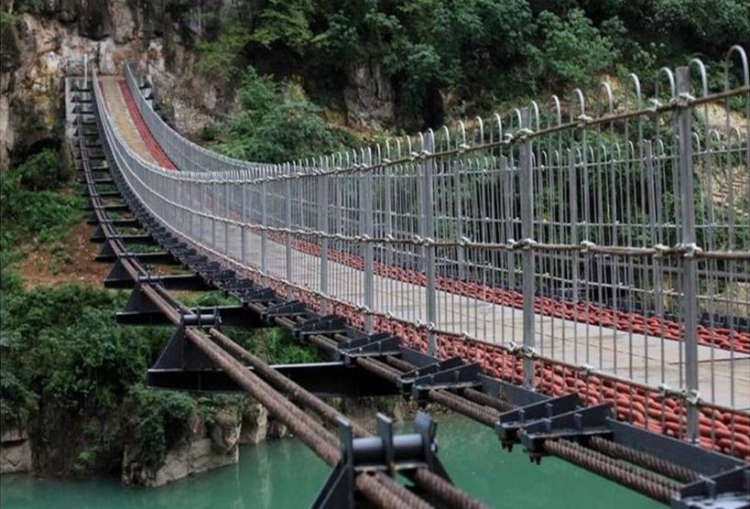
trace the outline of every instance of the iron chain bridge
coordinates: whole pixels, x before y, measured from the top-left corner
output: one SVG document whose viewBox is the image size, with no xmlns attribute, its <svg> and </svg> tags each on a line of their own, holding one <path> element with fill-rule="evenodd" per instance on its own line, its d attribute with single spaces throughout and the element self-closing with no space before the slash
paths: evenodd
<svg viewBox="0 0 750 509">
<path fill-rule="evenodd" d="M 391 419 L 379 413 L 374 435 L 325 402 L 327 396 L 399 395 L 447 407 L 495 430 L 503 449 L 520 444 L 534 462 L 555 455 L 675 508 L 750 507 L 750 67 L 745 49 L 736 45 L 727 52 L 722 81 L 715 90 L 700 59 L 649 77 L 649 93 L 633 73 L 615 89 L 608 83 L 559 98 L 385 142 L 363 149 L 278 164 L 234 160 L 196 145 L 172 127 L 158 105 L 150 76 L 129 64 L 120 76 L 104 76 L 73 61 L 66 84 L 68 132 L 74 143 L 97 242 L 102 243 L 99 261 L 115 263 L 104 285 L 132 289 L 130 301 L 117 319 L 125 325 L 174 325 L 175 333 L 148 375 L 152 387 L 196 391 L 242 391 L 257 399 L 333 469 L 313 507 L 484 507 L 452 483 L 436 452 L 434 423 L 426 412 L 417 414 L 413 433 L 395 434 Z M 327 353 L 330 362 L 269 366 L 231 339 L 234 327 L 287 327 L 298 341 Z M 207 308 L 185 307 L 176 291 L 211 289 L 236 297 L 237 304 Z"/>
</svg>

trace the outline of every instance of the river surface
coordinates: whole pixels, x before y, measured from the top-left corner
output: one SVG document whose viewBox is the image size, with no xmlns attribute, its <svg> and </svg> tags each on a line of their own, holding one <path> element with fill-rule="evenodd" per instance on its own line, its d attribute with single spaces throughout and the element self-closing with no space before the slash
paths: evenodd
<svg viewBox="0 0 750 509">
<path fill-rule="evenodd" d="M 116 478 L 104 478 L 81 482 L 41 480 L 21 475 L 0 475 L 0 508 L 5 509 L 213 509 L 309 508 L 330 469 L 300 442 L 294 439 L 284 439 L 241 448 L 239 463 L 155 489 L 121 487 Z M 438 416 L 439 456 L 455 483 L 467 492 L 497 508 L 580 508 L 632 509 L 665 507 L 651 500 L 555 458 L 544 458 L 541 465 L 532 465 L 519 446 L 511 453 L 502 450 L 496 436 L 488 429 L 458 415 Z"/>
</svg>

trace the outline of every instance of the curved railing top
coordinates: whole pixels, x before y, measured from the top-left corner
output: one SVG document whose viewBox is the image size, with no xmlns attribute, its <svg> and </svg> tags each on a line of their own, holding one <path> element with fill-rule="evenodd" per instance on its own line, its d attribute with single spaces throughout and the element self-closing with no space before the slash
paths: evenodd
<svg viewBox="0 0 750 509">
<path fill-rule="evenodd" d="M 143 96 L 132 68 L 129 64 L 125 70 L 129 85 L 141 112 L 155 137 L 170 158 L 177 160 L 179 169 L 188 172 L 216 172 L 235 171 L 236 178 L 257 182 L 328 174 L 332 175 L 371 170 L 375 171 L 422 158 L 460 156 L 464 154 L 505 148 L 509 150 L 526 139 L 552 141 L 555 136 L 571 135 L 574 139 L 579 132 L 608 130 L 617 123 L 631 125 L 640 132 L 642 122 L 683 108 L 706 105 L 745 94 L 750 90 L 748 59 L 744 49 L 736 44 L 727 52 L 724 63 L 724 85 L 722 90 L 710 93 L 705 64 L 695 57 L 682 71 L 679 90 L 677 72 L 667 68 L 657 70 L 653 94 L 645 107 L 641 81 L 636 74 L 630 74 L 620 94 L 606 80 L 598 86 L 594 95 L 593 114 L 588 113 L 586 94 L 580 89 L 574 89 L 567 106 L 554 94 L 543 108 L 534 100 L 526 107 L 513 109 L 506 115 L 495 113 L 487 118 L 480 117 L 414 135 L 390 139 L 372 146 L 277 164 L 266 164 L 233 159 L 202 147 L 185 138 L 168 126 Z M 733 84 L 731 69 L 737 63 L 742 83 Z M 609 151 L 614 154 L 623 150 L 615 142 Z M 590 146 L 583 150 L 578 146 L 573 152 L 579 151 L 585 159 Z M 547 153 L 552 155 L 556 147 L 548 146 Z M 642 135 L 636 142 L 640 144 L 643 140 Z"/>
<path fill-rule="evenodd" d="M 243 171 L 254 176 L 262 176 L 273 175 L 279 171 L 278 166 L 273 164 L 250 162 L 232 158 L 207 149 L 186 138 L 169 126 L 153 107 L 152 103 L 145 98 L 133 71 L 132 64 L 126 64 L 124 71 L 128 87 L 135 101 L 136 106 L 152 134 L 162 147 L 166 154 L 173 162 L 182 163 L 176 165 L 183 171 L 205 172 L 234 170 Z"/>
</svg>

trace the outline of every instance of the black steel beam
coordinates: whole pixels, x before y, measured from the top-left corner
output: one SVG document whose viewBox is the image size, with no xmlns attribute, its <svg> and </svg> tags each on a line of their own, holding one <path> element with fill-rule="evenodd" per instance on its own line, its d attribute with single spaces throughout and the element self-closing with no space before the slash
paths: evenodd
<svg viewBox="0 0 750 509">
<path fill-rule="evenodd" d="M 204 291 L 212 289 L 201 277 L 193 274 L 183 274 L 179 275 L 154 276 L 151 280 L 160 282 L 167 290 L 192 291 Z M 128 277 L 121 277 L 117 275 L 110 274 L 104 281 L 104 287 L 112 289 L 128 289 L 135 287 L 135 281 Z"/>
<path fill-rule="evenodd" d="M 241 306 L 220 306 L 204 308 L 193 308 L 192 311 L 197 314 L 206 313 L 210 312 L 219 315 L 221 326 L 234 327 L 257 328 L 266 328 L 271 326 L 265 321 L 260 319 L 259 315 L 248 307 L 239 305 Z M 118 323 L 125 325 L 169 325 L 171 322 L 158 310 L 145 310 L 143 311 L 125 311 L 119 312 L 116 314 Z"/>
<path fill-rule="evenodd" d="M 357 397 L 394 395 L 399 393 L 397 388 L 391 383 L 356 366 L 349 366 L 341 362 L 326 362 L 322 363 L 271 365 L 278 373 L 290 379 L 309 391 L 321 397 Z M 148 385 L 154 388 L 195 391 L 238 392 L 244 392 L 227 374 L 218 370 L 148 369 Z"/>
<path fill-rule="evenodd" d="M 170 252 L 164 251 L 159 252 L 145 253 L 135 252 L 127 253 L 125 257 L 134 259 L 143 264 L 161 265 L 170 266 L 180 265 L 180 262 L 176 260 Z M 110 263 L 114 262 L 118 259 L 117 255 L 103 252 L 95 256 L 95 261 L 105 263 Z"/>
</svg>

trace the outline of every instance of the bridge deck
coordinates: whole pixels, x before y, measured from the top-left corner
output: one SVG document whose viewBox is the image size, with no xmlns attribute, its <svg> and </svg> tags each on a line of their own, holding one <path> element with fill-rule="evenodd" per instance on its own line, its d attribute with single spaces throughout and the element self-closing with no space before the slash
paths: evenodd
<svg viewBox="0 0 750 509">
<path fill-rule="evenodd" d="M 536 335 L 537 349 L 542 356 L 576 364 L 588 364 L 600 371 L 654 387 L 663 383 L 672 388 L 682 387 L 681 366 L 684 361 L 681 342 L 536 314 Z M 436 296 L 440 329 L 456 333 L 466 332 L 472 337 L 496 344 L 522 343 L 522 310 L 493 304 L 438 290 Z M 750 411 L 750 355 L 700 345 L 698 349 L 701 399 L 745 411 Z M 425 287 L 374 275 L 374 308 L 388 310 L 399 318 L 414 320 L 426 317 Z M 363 302 L 363 271 L 329 260 L 329 295 L 352 302 Z M 296 284 L 319 289 L 319 258 L 294 250 L 292 279 Z M 285 246 L 268 240 L 268 270 L 273 275 L 285 277 Z M 260 236 L 250 233 L 248 237 L 246 259 L 255 265 L 260 263 Z M 228 226 L 230 252 L 235 259 L 241 260 L 241 232 L 238 227 Z M 202 243 L 210 246 L 212 238 L 210 223 L 204 222 Z M 224 226 L 216 225 L 216 244 L 225 246 Z"/>
<path fill-rule="evenodd" d="M 536 348 L 545 357 L 578 365 L 587 364 L 600 371 L 654 387 L 664 384 L 673 388 L 684 387 L 682 376 L 683 351 L 681 342 L 536 314 Z M 522 343 L 522 310 L 437 290 L 436 297 L 439 328 L 496 344 Z M 699 345 L 698 350 L 701 397 L 707 401 L 750 412 L 750 355 Z M 426 317 L 425 287 L 374 275 L 374 309 L 388 310 L 398 318 L 414 321 Z M 162 162 L 161 154 L 154 154 L 153 139 L 145 140 L 132 115 L 120 79 L 113 77 L 104 77 L 99 79 L 111 114 L 124 140 L 142 158 L 152 163 Z M 363 271 L 329 260 L 329 294 L 346 301 L 363 303 Z M 292 280 L 299 285 L 318 290 L 320 277 L 318 257 L 294 251 Z M 269 273 L 285 278 L 285 246 L 269 240 Z M 238 227 L 228 226 L 229 251 L 235 259 L 241 260 L 241 232 Z M 260 264 L 260 236 L 250 233 L 245 259 L 256 265 Z M 211 225 L 204 220 L 203 224 L 201 243 L 211 246 L 212 241 Z M 218 246 L 226 245 L 224 224 L 216 227 L 216 242 Z"/>
<path fill-rule="evenodd" d="M 106 101 L 107 107 L 116 127 L 120 133 L 123 141 L 139 156 L 147 162 L 172 170 L 176 169 L 153 138 L 148 130 L 136 108 L 135 103 L 125 82 L 120 76 L 104 76 L 99 78 L 100 86 Z"/>
</svg>

